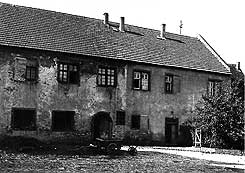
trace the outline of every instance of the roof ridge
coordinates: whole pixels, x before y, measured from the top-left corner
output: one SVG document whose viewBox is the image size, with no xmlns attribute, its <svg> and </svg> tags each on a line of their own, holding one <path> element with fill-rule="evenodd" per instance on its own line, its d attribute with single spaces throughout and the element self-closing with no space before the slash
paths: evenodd
<svg viewBox="0 0 245 173">
<path fill-rule="evenodd" d="M 168 32 L 166 32 L 166 40 L 162 41 L 156 37 L 161 34 L 159 30 L 129 24 L 125 24 L 128 28 L 130 32 L 141 33 L 146 37 L 138 37 L 132 36 L 123 32 L 114 32 L 103 24 L 103 20 L 99 19 L 43 9 L 18 5 L 14 5 L 6 3 L 0 3 L 0 18 L 2 22 L 0 29 L 0 45 L 28 48 L 70 53 L 115 59 L 127 60 L 137 62 L 142 62 L 151 64 L 180 67 L 205 71 L 210 71 L 227 74 L 229 72 L 208 49 L 200 49 L 204 46 L 197 38 Z M 117 22 L 109 21 L 115 25 L 120 25 Z M 70 21 L 69 26 L 65 21 Z M 177 42 L 183 42 L 183 45 Z"/>
<path fill-rule="evenodd" d="M 7 5 L 15 7 L 24 8 L 32 9 L 34 10 L 38 10 L 54 13 L 58 13 L 64 15 L 75 17 L 82 18 L 86 18 L 94 20 L 98 20 L 102 21 L 102 19 L 99 19 L 91 17 L 84 16 L 80 15 L 67 13 L 59 11 L 45 9 L 41 8 L 26 6 L 13 4 L 0 2 L 0 7 L 3 5 Z"/>
<path fill-rule="evenodd" d="M 64 15 L 75 17 L 81 18 L 85 18 L 93 20 L 101 21 L 102 23 L 103 19 L 101 19 L 90 17 L 74 14 L 67 13 L 59 11 L 51 10 L 49 10 L 41 8 L 26 6 L 13 4 L 0 2 L 1 5 L 9 5 L 14 7 L 27 8 L 35 10 L 40 10 L 53 13 L 58 13 Z M 156 32 L 160 32 L 160 30 L 151 28 L 143 27 L 144 26 L 139 26 L 132 24 L 125 24 L 127 27 L 127 25 L 133 27 L 149 30 L 155 31 Z M 185 37 L 195 39 L 196 39 L 198 38 L 186 35 L 182 35 L 175 33 L 169 32 L 167 32 L 165 33 L 169 34 L 177 36 Z M 109 21 L 116 24 L 119 24 L 119 22 Z"/>
</svg>

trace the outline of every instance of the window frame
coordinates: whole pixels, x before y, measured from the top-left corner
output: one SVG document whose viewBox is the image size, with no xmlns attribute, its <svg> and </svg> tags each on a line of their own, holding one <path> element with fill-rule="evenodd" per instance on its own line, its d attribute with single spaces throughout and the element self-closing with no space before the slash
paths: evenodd
<svg viewBox="0 0 245 173">
<path fill-rule="evenodd" d="M 134 71 L 133 69 L 132 82 L 132 89 L 135 90 L 146 91 L 150 91 L 151 87 L 151 78 L 150 73 L 151 75 L 150 71 L 142 70 L 135 69 Z M 143 82 L 144 78 L 143 80 L 145 74 L 149 75 L 148 76 L 148 79 L 145 80 L 147 80 L 148 88 L 146 89 L 142 88 L 145 86 L 143 84 L 144 80 Z M 135 81 L 136 79 L 139 80 L 139 86 L 137 89 L 135 86 Z M 139 78 L 135 78 L 135 73 L 139 73 L 139 75 L 140 73 Z"/>
<path fill-rule="evenodd" d="M 207 91 L 207 95 L 210 96 L 216 96 L 217 94 L 218 93 L 219 93 L 221 89 L 221 85 L 222 81 L 221 80 L 209 79 L 208 80 Z M 210 83 L 214 83 L 213 84 L 212 90 L 213 90 L 210 94 Z"/>
<path fill-rule="evenodd" d="M 37 113 L 36 109 L 32 108 L 25 108 L 19 107 L 21 108 L 15 107 L 11 109 L 11 129 L 15 130 L 24 131 L 35 131 L 37 127 L 37 121 L 36 123 L 37 117 Z M 17 127 L 20 125 L 17 123 L 15 123 L 16 119 L 15 111 L 34 111 L 33 117 L 34 116 L 31 121 L 33 124 L 34 125 L 23 127 Z M 26 120 L 26 117 L 25 118 Z"/>
<path fill-rule="evenodd" d="M 131 129 L 134 130 L 140 130 L 141 124 L 141 116 L 137 114 L 133 114 L 132 116 L 131 114 Z M 136 123 L 135 125 L 135 121 L 139 121 Z"/>
<path fill-rule="evenodd" d="M 38 79 L 38 68 L 39 67 L 35 66 L 26 65 L 25 75 L 25 79 L 28 81 L 37 81 Z M 32 76 L 32 72 L 34 72 L 34 76 Z M 28 72 L 29 70 L 29 74 L 28 76 Z"/>
<path fill-rule="evenodd" d="M 126 120 L 125 122 L 126 116 L 126 112 L 121 110 L 122 111 L 116 111 L 116 125 L 125 125 L 125 124 Z"/>
<path fill-rule="evenodd" d="M 97 78 L 96 83 L 97 81 L 97 86 L 102 87 L 116 87 L 117 85 L 117 69 L 115 67 L 103 66 L 98 66 L 97 73 Z M 105 82 L 103 85 L 102 79 L 103 81 L 103 77 L 104 77 Z M 104 69 L 105 73 L 102 72 Z M 114 71 L 112 75 L 112 70 Z M 113 80 L 113 85 L 112 83 Z M 108 80 L 109 78 L 109 82 Z"/>
<path fill-rule="evenodd" d="M 77 63 L 60 62 L 59 62 L 58 61 L 57 72 L 57 80 L 59 83 L 68 84 L 79 84 L 80 81 L 79 80 L 80 77 L 79 72 L 79 64 Z M 71 73 L 74 73 L 72 72 L 76 73 L 74 75 L 76 79 L 74 80 L 77 82 L 71 82 Z M 64 77 L 66 72 L 66 80 L 65 82 Z M 76 71 L 72 70 L 74 69 L 75 66 Z M 66 70 L 64 67 L 66 64 Z M 71 67 L 72 65 L 72 69 L 71 71 Z"/>
<path fill-rule="evenodd" d="M 174 75 L 172 74 L 166 73 L 164 77 L 164 88 L 165 94 L 173 94 L 174 92 Z M 169 77 L 171 79 L 173 80 L 169 82 L 167 82 L 166 78 Z M 172 90 L 167 90 L 167 88 L 170 88 Z M 166 86 L 169 85 L 169 87 Z"/>
</svg>

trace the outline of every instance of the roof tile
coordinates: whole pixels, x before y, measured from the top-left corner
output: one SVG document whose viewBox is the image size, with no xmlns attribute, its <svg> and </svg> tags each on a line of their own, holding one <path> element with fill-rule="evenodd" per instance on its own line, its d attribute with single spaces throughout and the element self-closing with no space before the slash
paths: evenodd
<svg viewBox="0 0 245 173">
<path fill-rule="evenodd" d="M 116 31 L 111 27 L 104 25 L 102 20 L 56 12 L 45 10 L 6 4 L 2 3 L 0 7 L 0 44 L 5 45 L 38 49 L 55 51 L 109 58 L 126 60 L 168 66 L 172 66 L 221 73 L 229 73 L 229 69 L 216 58 L 205 46 L 201 41 L 196 38 L 180 35 L 170 33 L 166 33 L 167 40 L 159 39 L 160 31 L 129 25 L 125 26 L 126 32 L 122 32 Z M 111 26 L 118 27 L 118 23 L 110 22 Z"/>
</svg>

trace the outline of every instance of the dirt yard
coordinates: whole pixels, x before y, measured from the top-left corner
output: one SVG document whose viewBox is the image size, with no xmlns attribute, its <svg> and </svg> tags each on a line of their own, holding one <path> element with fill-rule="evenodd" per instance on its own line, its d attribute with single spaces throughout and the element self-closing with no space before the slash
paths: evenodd
<svg viewBox="0 0 245 173">
<path fill-rule="evenodd" d="M 72 153 L 68 154 L 52 153 L 33 153 L 7 152 L 0 150 L 0 173 L 9 172 L 84 172 L 88 173 L 115 172 L 130 172 L 134 173 L 138 172 L 154 172 L 158 173 L 163 172 L 228 172 L 239 172 L 243 173 L 244 170 L 240 169 L 230 168 L 220 166 L 219 167 L 220 163 L 195 159 L 186 157 L 168 154 L 164 153 L 144 152 L 138 152 L 138 156 L 131 156 L 125 152 L 122 152 L 118 155 L 114 155 L 112 156 L 100 154 L 90 155 L 86 155 L 82 154 L 80 155 Z"/>
</svg>

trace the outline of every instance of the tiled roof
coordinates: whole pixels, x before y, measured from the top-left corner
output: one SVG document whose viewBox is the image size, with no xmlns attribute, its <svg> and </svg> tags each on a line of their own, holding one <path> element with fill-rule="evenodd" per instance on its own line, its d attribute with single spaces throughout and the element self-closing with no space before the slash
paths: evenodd
<svg viewBox="0 0 245 173">
<path fill-rule="evenodd" d="M 125 26 L 126 32 L 121 32 L 117 30 L 118 24 L 110 22 L 116 27 L 109 27 L 104 24 L 102 20 L 67 14 L 40 9 L 38 9 L 1 3 L 0 6 L 0 45 L 5 45 L 30 48 L 87 55 L 106 58 L 119 59 L 146 63 L 159 65 L 180 67 L 184 68 L 223 73 L 229 73 L 229 68 L 217 57 L 197 38 L 174 34 L 166 32 L 166 40 L 159 39 L 160 31 L 129 25 Z"/>
</svg>

